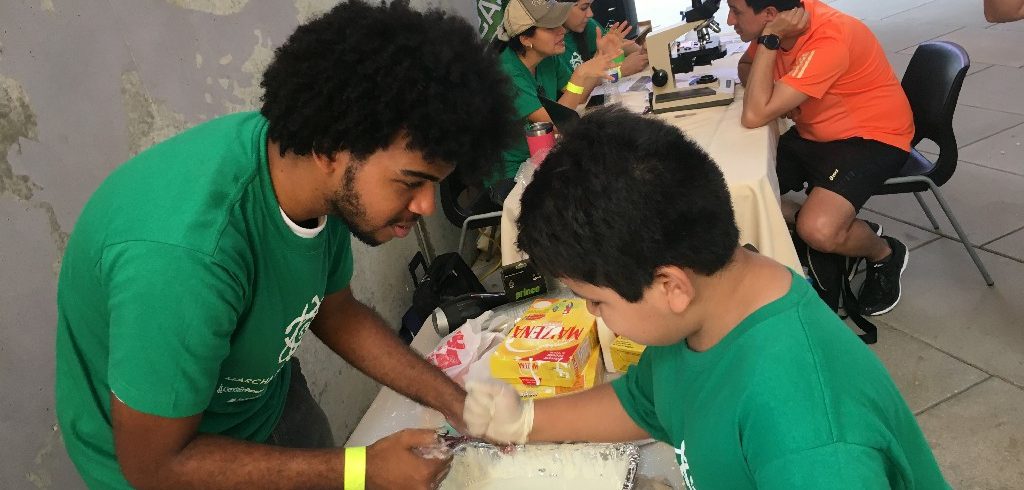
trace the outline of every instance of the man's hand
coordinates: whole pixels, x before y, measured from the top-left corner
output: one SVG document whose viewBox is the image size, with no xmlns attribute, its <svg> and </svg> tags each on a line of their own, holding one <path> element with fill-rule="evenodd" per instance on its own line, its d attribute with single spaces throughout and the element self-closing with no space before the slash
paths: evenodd
<svg viewBox="0 0 1024 490">
<path fill-rule="evenodd" d="M 783 115 L 783 117 L 791 120 L 796 121 L 794 120 L 800 116 L 801 110 L 798 106 Z"/>
<path fill-rule="evenodd" d="M 476 437 L 482 437 L 498 443 L 525 443 L 533 427 L 534 411 L 532 400 L 522 401 L 515 389 L 506 383 L 493 381 L 479 382 L 471 381 L 467 383 L 467 394 L 464 412 L 464 417 L 469 435 Z"/>
<path fill-rule="evenodd" d="M 452 459 L 437 459 L 425 458 L 416 453 L 416 449 L 434 446 L 440 443 L 435 431 L 428 429 L 406 429 L 383 438 L 368 447 L 366 454 L 366 489 L 396 489 L 431 490 L 436 488 L 447 474 Z"/>
<path fill-rule="evenodd" d="M 803 34 L 809 26 L 810 17 L 807 11 L 803 7 L 799 7 L 790 10 L 781 12 L 771 21 L 766 26 L 762 33 L 765 35 L 774 34 L 783 40 L 796 38 Z"/>
</svg>

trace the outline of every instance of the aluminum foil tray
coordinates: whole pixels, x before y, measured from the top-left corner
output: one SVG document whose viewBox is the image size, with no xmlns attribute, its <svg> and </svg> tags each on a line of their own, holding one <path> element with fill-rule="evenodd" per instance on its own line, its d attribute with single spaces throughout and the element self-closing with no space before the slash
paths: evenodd
<svg viewBox="0 0 1024 490">
<path fill-rule="evenodd" d="M 450 471 L 440 486 L 440 490 L 625 490 L 632 490 L 639 460 L 638 446 L 631 444 L 537 444 L 515 446 L 511 452 L 485 443 L 467 443 L 456 448 Z"/>
</svg>

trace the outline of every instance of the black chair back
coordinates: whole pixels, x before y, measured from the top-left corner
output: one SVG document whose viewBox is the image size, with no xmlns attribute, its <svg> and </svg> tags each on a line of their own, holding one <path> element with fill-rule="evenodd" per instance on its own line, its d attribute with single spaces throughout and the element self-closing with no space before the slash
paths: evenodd
<svg viewBox="0 0 1024 490">
<path fill-rule="evenodd" d="M 461 227 L 464 221 L 471 216 L 502 210 L 499 206 L 492 201 L 486 188 L 481 188 L 467 185 L 459 174 L 458 168 L 446 178 L 440 182 L 439 187 L 440 199 L 443 211 L 450 222 L 457 227 Z M 497 225 L 501 220 L 496 218 L 473 223 L 472 228 L 477 228 Z"/>
<path fill-rule="evenodd" d="M 939 158 L 933 163 L 914 151 L 901 175 L 926 175 L 937 185 L 941 186 L 953 175 L 957 164 L 958 152 L 952 122 L 954 112 L 963 82 L 970 65 L 970 59 L 966 51 L 958 44 L 946 41 L 935 41 L 920 44 L 915 51 L 904 75 L 901 84 L 909 100 L 912 109 L 916 130 L 911 146 L 915 146 L 923 139 L 930 139 L 939 146 Z"/>
</svg>

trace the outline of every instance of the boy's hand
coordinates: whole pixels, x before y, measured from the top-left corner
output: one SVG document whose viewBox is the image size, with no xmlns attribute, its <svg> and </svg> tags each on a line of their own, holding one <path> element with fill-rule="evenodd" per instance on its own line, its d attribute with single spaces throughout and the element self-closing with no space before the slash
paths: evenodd
<svg viewBox="0 0 1024 490">
<path fill-rule="evenodd" d="M 483 438 L 500 443 L 525 443 L 532 429 L 534 416 L 533 400 L 522 401 L 514 388 L 508 384 L 492 380 L 487 382 L 469 381 L 466 386 L 467 394 L 463 416 L 469 435 Z"/>
</svg>

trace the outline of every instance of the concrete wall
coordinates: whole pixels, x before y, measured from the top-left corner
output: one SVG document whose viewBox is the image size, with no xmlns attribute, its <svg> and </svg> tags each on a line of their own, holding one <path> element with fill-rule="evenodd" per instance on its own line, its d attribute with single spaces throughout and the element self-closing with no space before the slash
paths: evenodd
<svg viewBox="0 0 1024 490">
<path fill-rule="evenodd" d="M 274 50 L 302 20 L 335 4 L 335 0 L 252 1 L 248 0 L 25 0 L 0 2 L 0 489 L 44 488 L 71 489 L 84 487 L 66 455 L 54 413 L 54 345 L 56 280 L 65 244 L 84 202 L 112 169 L 137 152 L 190 126 L 222 114 L 254 108 L 259 99 L 259 79 Z M 330 415 L 337 441 L 344 441 L 378 391 L 377 385 L 341 362 L 311 335 L 299 351 L 312 389 Z M 374 306 L 395 326 L 408 303 L 410 283 L 404 266 L 418 248 L 414 238 L 371 249 L 356 244 L 356 272 L 353 285 L 358 297 Z M 435 247 L 441 251 L 454 249 L 458 231 L 437 214 L 426 221 Z M 475 21 L 473 0 L 413 1 L 414 6 L 439 5 Z"/>
</svg>

